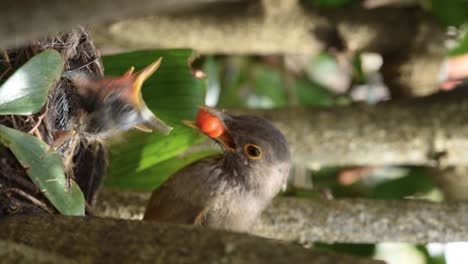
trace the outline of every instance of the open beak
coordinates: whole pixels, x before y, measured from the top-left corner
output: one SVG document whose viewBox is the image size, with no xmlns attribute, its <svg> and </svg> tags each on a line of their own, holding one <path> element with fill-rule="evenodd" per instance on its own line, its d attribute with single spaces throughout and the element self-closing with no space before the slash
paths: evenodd
<svg viewBox="0 0 468 264">
<path fill-rule="evenodd" d="M 129 99 L 133 103 L 141 108 L 144 103 L 141 91 L 143 84 L 159 67 L 161 65 L 162 57 L 159 57 L 157 60 L 140 71 L 133 74 L 134 69 L 133 65 L 127 72 L 125 72 L 121 78 L 126 79 L 131 79 L 131 85 L 125 89 L 123 96 Z"/>
<path fill-rule="evenodd" d="M 151 132 L 154 130 L 158 131 L 165 135 L 167 135 L 171 132 L 173 128 L 168 125 L 161 120 L 155 115 L 154 115 L 145 105 L 142 113 L 143 117 L 143 121 L 135 126 L 135 128 L 141 131 L 146 132 Z"/>
<path fill-rule="evenodd" d="M 200 110 L 197 116 L 197 121 L 184 120 L 181 122 L 188 126 L 196 129 L 200 131 L 209 137 L 213 139 L 222 144 L 225 149 L 235 152 L 236 148 L 234 141 L 229 131 L 229 129 L 226 125 L 226 121 L 230 119 L 231 117 L 225 113 L 217 109 L 206 106 L 199 106 Z M 207 131 L 204 131 L 204 126 L 203 124 L 208 116 L 216 118 L 220 122 L 215 122 L 221 127 L 217 128 L 223 131 L 218 134 L 214 135 Z"/>
<path fill-rule="evenodd" d="M 133 67 L 132 65 L 130 69 L 129 67 L 129 71 L 128 69 L 122 76 L 122 78 L 126 78 L 130 77 L 133 73 L 135 69 L 134 65 Z"/>
<path fill-rule="evenodd" d="M 161 65 L 162 57 L 159 57 L 157 60 L 140 71 L 133 74 L 134 69 L 133 65 L 128 71 L 123 74 L 122 78 L 126 78 L 131 79 L 131 85 L 125 92 L 124 96 L 138 108 L 140 112 L 143 120 L 134 127 L 144 132 L 151 132 L 155 130 L 167 135 L 173 128 L 166 124 L 155 115 L 152 112 L 146 105 L 143 99 L 141 91 L 143 84 L 159 67 Z"/>
</svg>

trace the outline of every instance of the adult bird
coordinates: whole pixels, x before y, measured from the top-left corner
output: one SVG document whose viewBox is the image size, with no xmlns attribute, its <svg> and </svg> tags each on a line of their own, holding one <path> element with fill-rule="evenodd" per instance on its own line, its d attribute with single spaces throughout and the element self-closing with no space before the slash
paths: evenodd
<svg viewBox="0 0 468 264">
<path fill-rule="evenodd" d="M 259 117 L 243 115 L 237 116 L 228 114 L 213 108 L 202 106 L 195 122 L 185 120 L 185 123 L 201 131 L 219 143 L 223 150 L 222 154 L 202 159 L 193 163 L 178 171 L 153 192 L 146 209 L 144 220 L 151 220 L 163 222 L 200 225 L 212 228 L 243 232 L 248 232 L 267 205 L 286 183 L 291 164 L 289 147 L 284 135 L 268 121 Z"/>
</svg>

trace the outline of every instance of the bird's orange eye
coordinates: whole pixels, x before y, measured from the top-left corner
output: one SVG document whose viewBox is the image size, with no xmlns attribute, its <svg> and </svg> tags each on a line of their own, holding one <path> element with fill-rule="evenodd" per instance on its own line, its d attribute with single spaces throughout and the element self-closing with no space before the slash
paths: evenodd
<svg viewBox="0 0 468 264">
<path fill-rule="evenodd" d="M 245 154 L 251 159 L 256 160 L 261 158 L 262 156 L 262 149 L 258 146 L 254 144 L 245 144 L 243 148 Z"/>
</svg>

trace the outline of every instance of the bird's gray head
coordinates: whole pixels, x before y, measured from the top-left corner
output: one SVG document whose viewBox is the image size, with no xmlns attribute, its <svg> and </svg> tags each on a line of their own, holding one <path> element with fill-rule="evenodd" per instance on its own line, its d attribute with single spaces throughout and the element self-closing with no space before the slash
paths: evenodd
<svg viewBox="0 0 468 264">
<path fill-rule="evenodd" d="M 273 184 L 276 190 L 286 181 L 291 164 L 291 157 L 287 141 L 282 133 L 268 121 L 260 117 L 243 115 L 237 116 L 228 114 L 212 108 L 202 107 L 201 110 L 217 118 L 223 127 L 221 135 L 211 135 L 203 130 L 200 123 L 189 123 L 197 128 L 220 143 L 224 150 L 226 169 L 232 170 L 237 176 L 255 184 L 257 182 L 263 185 L 267 184 L 263 178 L 275 178 L 268 180 L 268 184 Z"/>
<path fill-rule="evenodd" d="M 247 167 L 268 166 L 272 166 L 279 163 L 290 163 L 290 154 L 288 144 L 283 134 L 268 121 L 260 117 L 252 116 L 233 116 L 225 114 L 223 121 L 226 126 L 226 135 L 220 138 L 226 149 L 225 154 L 228 158 L 233 158 Z"/>
</svg>

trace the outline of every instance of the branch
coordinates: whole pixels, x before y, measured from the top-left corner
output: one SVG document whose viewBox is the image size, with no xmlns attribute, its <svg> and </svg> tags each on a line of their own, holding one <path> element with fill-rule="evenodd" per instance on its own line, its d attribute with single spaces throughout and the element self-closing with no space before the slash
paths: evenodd
<svg viewBox="0 0 468 264">
<path fill-rule="evenodd" d="M 0 258 L 3 263 L 60 263 L 78 263 L 71 259 L 67 259 L 63 257 L 49 252 L 43 251 L 21 244 L 6 240 L 0 240 Z"/>
<path fill-rule="evenodd" d="M 344 263 L 382 263 L 379 261 L 343 255 L 331 252 L 303 248 L 299 246 L 251 236 L 207 229 L 163 224 L 152 222 L 134 221 L 98 218 L 94 217 L 71 217 L 43 214 L 45 215 L 14 216 L 2 218 L 0 222 L 0 238 L 23 244 L 45 252 L 51 252 L 82 262 L 127 263 L 223 263 Z"/>
<path fill-rule="evenodd" d="M 97 1 L 81 0 L 68 1 L 54 0 L 30 0 L 26 1 L 0 1 L 0 47 L 6 47 L 16 45 L 23 45 L 32 40 L 44 36 L 44 34 L 67 30 L 79 24 L 90 24 L 101 23 L 124 18 L 147 15 L 166 14 L 170 14 L 215 5 L 206 0 L 136 0 L 132 1 L 122 0 L 101 0 Z M 245 2 L 245 0 L 237 0 L 234 2 Z"/>
<path fill-rule="evenodd" d="M 401 200 L 397 201 L 353 199 L 328 201 L 320 200 L 289 198 L 277 198 L 274 202 L 266 211 L 254 229 L 254 234 L 270 238 L 292 241 L 309 242 L 321 242 L 332 243 L 336 242 L 357 243 L 377 243 L 383 241 L 418 243 L 462 241 L 468 240 L 468 203 L 436 203 L 418 200 Z M 98 214 L 102 216 L 122 218 L 141 219 L 146 203 L 149 198 L 149 193 L 138 193 L 104 190 L 97 207 Z"/>
<path fill-rule="evenodd" d="M 378 243 L 383 241 L 402 242 L 421 244 L 432 242 L 439 242 L 443 243 L 457 241 L 466 241 L 468 237 L 468 203 L 436 203 L 419 200 L 376 200 L 354 199 L 328 201 L 322 200 L 313 200 L 289 198 L 277 199 L 271 207 L 264 214 L 261 221 L 256 227 L 256 233 L 262 236 L 285 240 L 336 242 L 363 243 Z"/>
<path fill-rule="evenodd" d="M 433 19 L 420 10 L 397 8 L 365 9 L 358 4 L 339 8 L 304 7 L 299 0 L 276 1 L 222 0 L 215 1 L 199 0 L 137 0 L 133 1 L 117 0 L 102 0 L 98 1 L 80 0 L 66 2 L 58 0 L 31 0 L 27 1 L 3 1 L 0 5 L 0 47 L 23 44 L 45 34 L 69 29 L 79 24 L 95 25 L 132 17 L 142 17 L 146 15 L 157 15 L 158 17 L 144 18 L 117 23 L 108 28 L 97 30 L 95 36 L 101 47 L 106 47 L 134 49 L 161 47 L 192 47 L 202 52 L 215 53 L 281 53 L 292 52 L 299 53 L 320 51 L 336 39 L 336 27 L 338 39 L 343 39 L 346 46 L 352 50 L 369 50 L 374 51 L 407 49 L 417 43 L 422 43 L 433 50 L 443 48 L 444 31 Z M 251 6 L 254 8 L 239 8 L 239 6 Z"/>
<path fill-rule="evenodd" d="M 105 53 L 140 49 L 169 48 L 192 48 L 202 53 L 215 54 L 264 54 L 307 53 L 316 54 L 331 47 L 341 51 L 347 51 L 350 56 L 356 51 L 377 52 L 383 54 L 385 62 L 382 71 L 385 82 L 391 88 L 393 97 L 426 95 L 437 91 L 438 82 L 437 78 L 445 53 L 444 41 L 446 38 L 444 30 L 427 12 L 413 8 L 383 8 L 368 10 L 360 6 L 360 3 L 333 8 L 304 7 L 299 0 L 286 0 L 282 1 L 262 0 L 262 4 L 240 12 L 232 11 L 227 17 L 218 11 L 188 14 L 177 16 L 165 15 L 120 21 L 115 24 L 96 26 L 91 32 L 98 47 Z"/>
<path fill-rule="evenodd" d="M 352 51 L 366 50 L 379 52 L 386 51 L 406 50 L 416 45 L 423 45 L 438 53 L 443 49 L 444 31 L 432 18 L 420 10 L 399 8 L 385 8 L 370 10 L 365 9 L 358 4 L 334 8 L 305 7 L 297 0 L 275 1 L 263 0 L 261 8 L 237 13 L 233 12 L 228 16 L 221 15 L 217 12 L 211 13 L 198 13 L 175 16 L 166 15 L 120 21 L 114 24 L 95 28 L 93 36 L 99 46 L 105 50 L 126 49 L 124 50 L 144 49 L 157 47 L 168 48 L 193 48 L 203 53 L 239 53 L 243 54 L 300 53 L 317 53 L 330 46 L 344 46 Z M 429 51 L 425 48 L 420 50 Z"/>
<path fill-rule="evenodd" d="M 468 110 L 468 102 L 466 92 L 460 91 L 455 91 L 424 98 L 411 99 L 404 101 L 394 101 L 374 106 L 354 105 L 345 107 L 323 108 L 293 108 L 266 110 L 233 110 L 228 112 L 263 116 L 277 125 L 285 134 L 290 144 L 295 162 L 314 169 L 324 166 L 361 165 L 393 165 L 402 164 L 440 166 L 457 165 L 468 165 L 468 118 L 465 114 Z"/>
<path fill-rule="evenodd" d="M 226 53 L 259 54 L 286 53 L 317 53 L 331 47 L 346 51 L 372 51 L 382 53 L 386 59 L 383 69 L 385 81 L 396 91 L 395 96 L 409 95 L 425 95 L 434 91 L 437 83 L 437 74 L 445 52 L 444 44 L 445 36 L 443 28 L 429 15 L 421 10 L 410 8 L 382 8 L 369 10 L 362 7 L 359 3 L 336 8 L 324 8 L 304 6 L 300 0 L 273 1 L 269 0 L 219 0 L 215 1 L 201 0 L 137 0 L 133 1 L 117 0 L 103 0 L 97 1 L 81 0 L 64 2 L 59 0 L 29 0 L 26 5 L 25 1 L 2 1 L 0 7 L 0 47 L 8 47 L 21 45 L 45 35 L 70 29 L 78 24 L 90 25 L 95 27 L 92 33 L 96 43 L 104 53 L 128 50 L 163 48 L 185 48 L 190 47 L 203 53 Z M 123 20 L 123 18 L 141 17 L 137 19 Z M 103 25 L 112 21 L 120 22 Z"/>
</svg>

